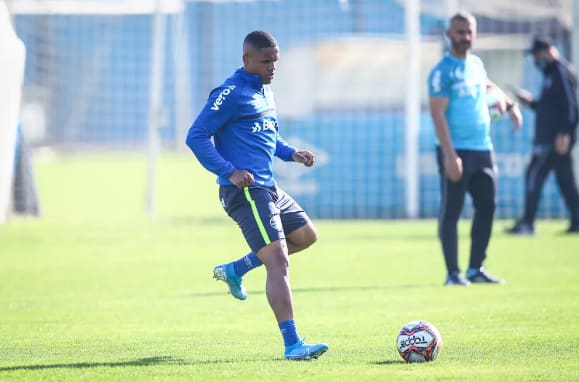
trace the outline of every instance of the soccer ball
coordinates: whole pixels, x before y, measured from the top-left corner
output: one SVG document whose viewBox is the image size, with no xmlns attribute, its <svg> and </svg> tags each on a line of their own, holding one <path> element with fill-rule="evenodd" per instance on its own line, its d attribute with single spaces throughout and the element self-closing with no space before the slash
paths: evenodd
<svg viewBox="0 0 579 382">
<path fill-rule="evenodd" d="M 438 356 L 441 349 L 442 339 L 438 330 L 429 322 L 421 320 L 417 320 L 409 323 L 403 326 L 400 331 L 397 338 L 397 349 L 404 360 L 410 363 L 419 362 L 426 362 L 435 360 Z"/>
<path fill-rule="evenodd" d="M 493 123 L 501 119 L 506 109 L 506 101 L 504 93 L 499 88 L 495 87 L 487 87 L 486 95 L 486 99 L 490 117 L 491 123 Z"/>
</svg>

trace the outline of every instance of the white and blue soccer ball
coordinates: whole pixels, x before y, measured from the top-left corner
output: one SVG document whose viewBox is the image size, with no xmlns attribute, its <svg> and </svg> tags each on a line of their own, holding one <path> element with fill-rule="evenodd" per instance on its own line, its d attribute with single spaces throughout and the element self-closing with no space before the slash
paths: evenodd
<svg viewBox="0 0 579 382">
<path fill-rule="evenodd" d="M 441 335 L 434 325 L 427 321 L 422 320 L 418 320 L 405 324 L 401 329 L 397 337 L 397 348 L 399 353 L 405 361 L 410 363 L 434 361 L 438 356 L 440 352 L 442 343 Z"/>
<path fill-rule="evenodd" d="M 486 98 L 491 124 L 501 119 L 505 113 L 506 107 L 506 101 L 504 93 L 499 89 L 488 87 L 486 94 Z"/>
</svg>

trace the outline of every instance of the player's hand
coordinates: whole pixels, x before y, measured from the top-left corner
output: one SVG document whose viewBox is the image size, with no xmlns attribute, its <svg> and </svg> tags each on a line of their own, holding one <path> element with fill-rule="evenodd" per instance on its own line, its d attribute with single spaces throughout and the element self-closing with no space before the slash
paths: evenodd
<svg viewBox="0 0 579 382">
<path fill-rule="evenodd" d="M 558 133 L 555 139 L 555 151 L 560 155 L 564 155 L 568 153 L 569 152 L 570 144 L 570 135 L 568 134 L 564 134 Z"/>
<path fill-rule="evenodd" d="M 534 100 L 532 93 L 524 89 L 518 89 L 515 93 L 515 95 L 519 102 L 527 106 L 531 105 Z"/>
<path fill-rule="evenodd" d="M 309 151 L 305 150 L 297 151 L 297 150 L 292 154 L 292 158 L 295 162 L 302 163 L 307 167 L 309 167 L 313 166 L 315 162 L 315 158 L 314 154 Z"/>
<path fill-rule="evenodd" d="M 517 104 L 514 104 L 512 108 L 508 111 L 510 120 L 513 125 L 513 132 L 517 131 L 521 128 L 523 120 L 522 114 Z"/>
<path fill-rule="evenodd" d="M 453 182 L 458 182 L 462 177 L 463 171 L 462 160 L 458 155 L 454 154 L 455 155 L 444 156 L 444 164 L 445 172 L 448 178 Z"/>
<path fill-rule="evenodd" d="M 246 170 L 235 170 L 231 176 L 229 178 L 230 181 L 236 186 L 241 189 L 245 187 L 249 186 L 254 183 L 254 178 L 252 174 Z"/>
</svg>

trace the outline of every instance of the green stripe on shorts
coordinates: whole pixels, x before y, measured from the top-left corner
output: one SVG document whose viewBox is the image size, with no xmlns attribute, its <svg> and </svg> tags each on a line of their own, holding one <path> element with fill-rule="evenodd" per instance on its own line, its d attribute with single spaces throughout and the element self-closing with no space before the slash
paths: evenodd
<svg viewBox="0 0 579 382">
<path fill-rule="evenodd" d="M 244 193 L 247 200 L 250 204 L 251 208 L 259 230 L 266 245 L 270 244 L 271 243 L 264 225 L 261 219 L 254 200 L 251 197 L 248 187 L 244 187 Z"/>
</svg>

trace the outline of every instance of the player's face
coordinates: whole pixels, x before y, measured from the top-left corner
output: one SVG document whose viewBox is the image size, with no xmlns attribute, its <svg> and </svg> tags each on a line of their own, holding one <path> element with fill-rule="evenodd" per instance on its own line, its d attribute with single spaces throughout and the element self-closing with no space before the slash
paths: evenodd
<svg viewBox="0 0 579 382">
<path fill-rule="evenodd" d="M 537 52 L 533 54 L 534 62 L 536 66 L 540 71 L 544 71 L 547 66 L 548 66 L 549 62 L 549 55 L 547 50 L 546 49 Z"/>
<path fill-rule="evenodd" d="M 471 49 L 472 43 L 476 36 L 476 29 L 469 21 L 465 20 L 455 19 L 448 30 L 447 34 L 451 42 L 451 46 L 453 51 L 459 54 L 464 55 L 467 51 Z"/>
<path fill-rule="evenodd" d="M 245 70 L 249 73 L 260 75 L 259 76 L 264 84 L 270 84 L 275 74 L 279 58 L 279 47 L 273 47 L 271 48 L 263 48 L 258 51 L 251 51 L 243 56 Z"/>
</svg>

